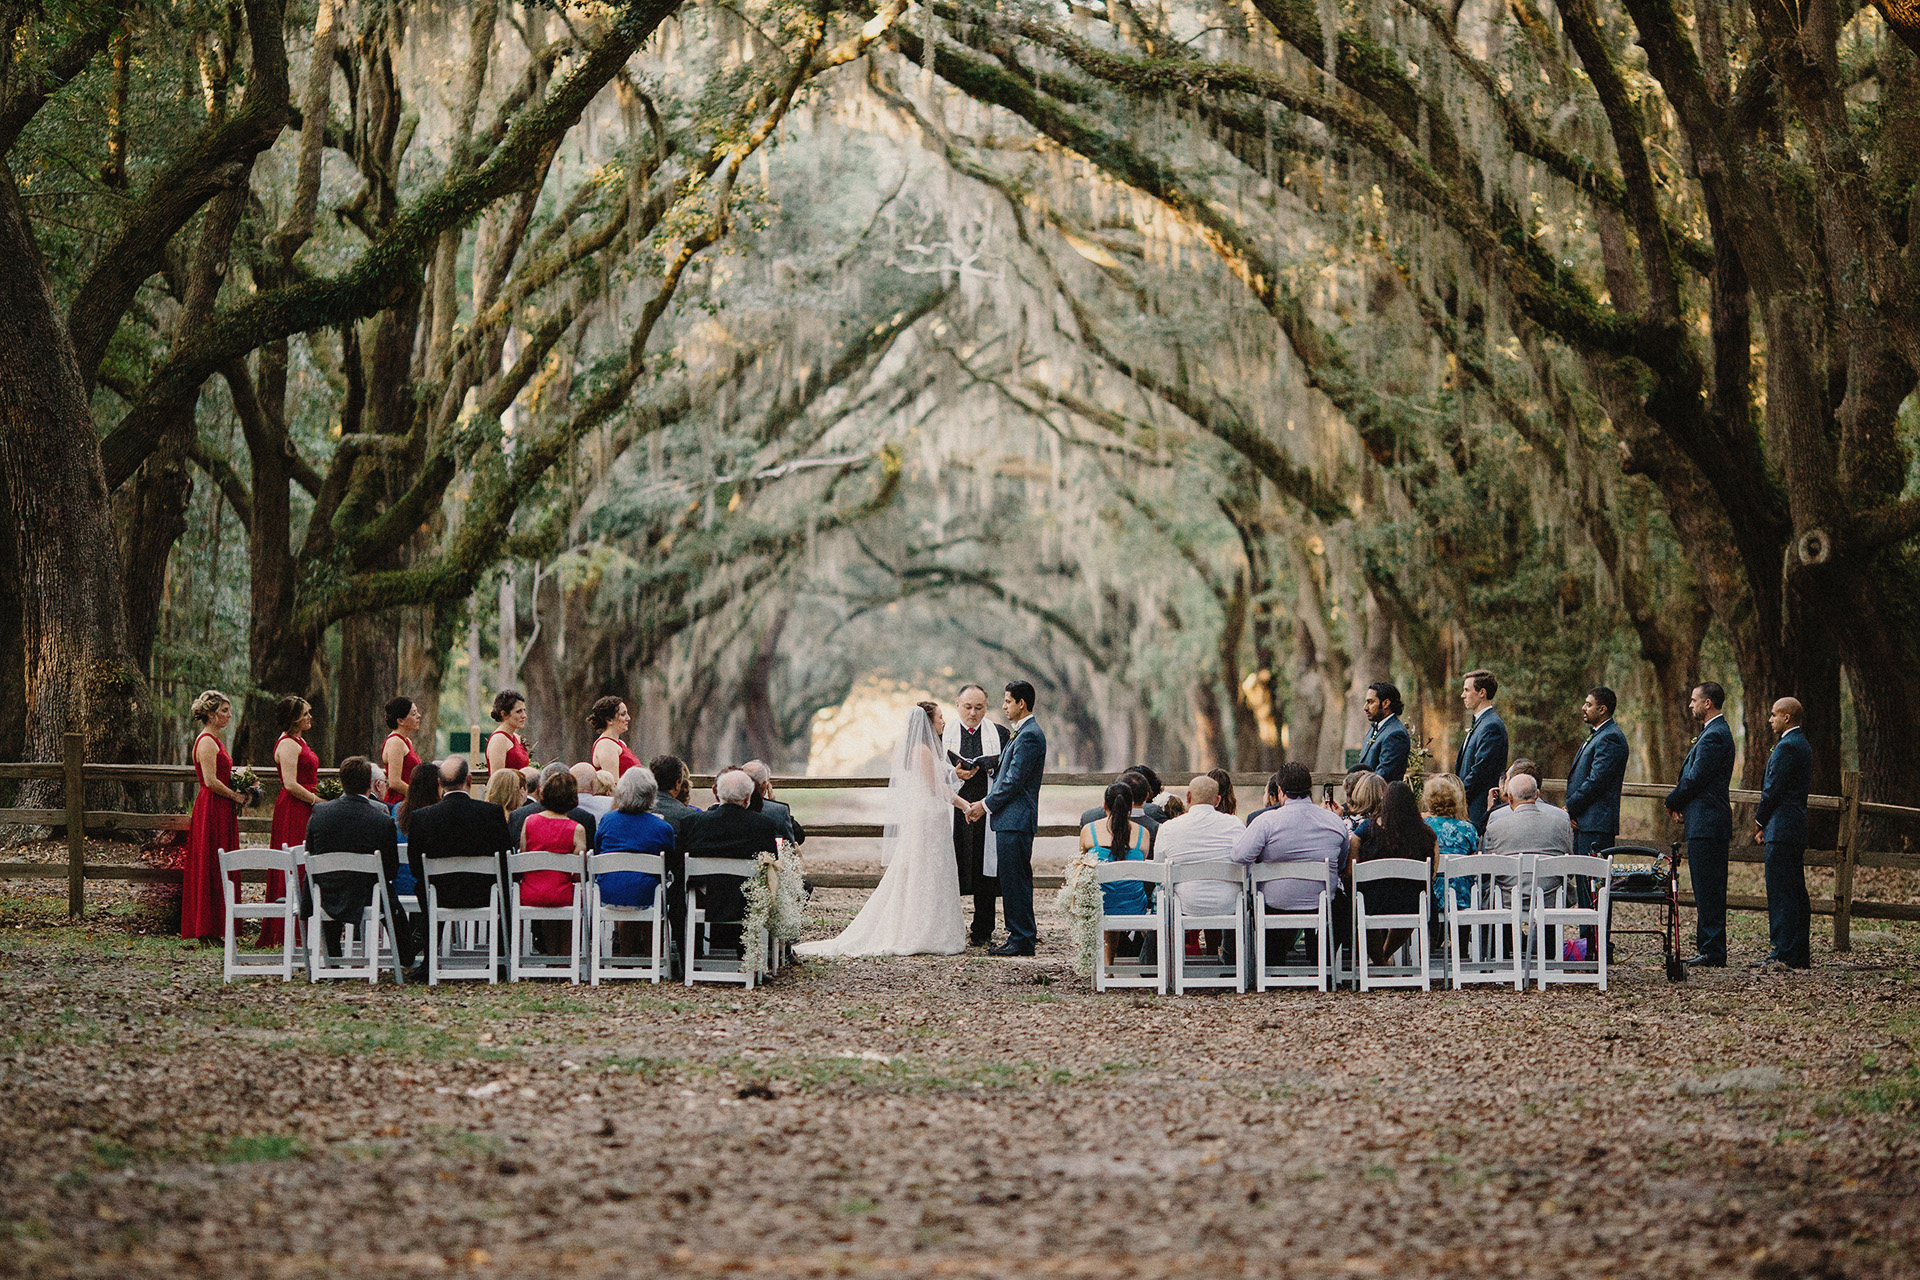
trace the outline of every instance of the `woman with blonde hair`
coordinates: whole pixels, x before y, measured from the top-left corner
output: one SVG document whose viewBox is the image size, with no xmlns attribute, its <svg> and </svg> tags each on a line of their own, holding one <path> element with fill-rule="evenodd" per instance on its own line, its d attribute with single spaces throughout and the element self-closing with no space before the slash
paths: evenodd
<svg viewBox="0 0 1920 1280">
<path fill-rule="evenodd" d="M 1467 818 L 1467 801 L 1464 786 L 1459 778 L 1451 774 L 1435 774 L 1426 779 L 1421 792 L 1421 808 L 1426 821 L 1436 836 L 1436 870 L 1433 899 L 1437 905 L 1443 901 L 1443 891 L 1437 871 L 1437 858 L 1451 856 L 1462 856 L 1478 852 L 1480 845 L 1478 832 Z M 1457 905 L 1463 908 L 1469 906 L 1472 880 L 1468 877 L 1453 877 L 1448 881 Z"/>
<path fill-rule="evenodd" d="M 500 806 L 505 814 L 509 815 L 524 802 L 527 792 L 525 779 L 518 770 L 507 768 L 491 773 L 486 794 L 486 801 Z"/>
<path fill-rule="evenodd" d="M 232 719 L 232 699 L 218 690 L 205 690 L 193 702 L 190 715 L 201 727 L 193 745 L 192 755 L 199 788 L 192 810 L 182 880 L 181 937 L 216 941 L 224 936 L 225 921 L 224 904 L 218 881 L 220 851 L 239 849 L 238 810 L 253 799 L 231 786 L 232 762 L 221 735 Z"/>
</svg>

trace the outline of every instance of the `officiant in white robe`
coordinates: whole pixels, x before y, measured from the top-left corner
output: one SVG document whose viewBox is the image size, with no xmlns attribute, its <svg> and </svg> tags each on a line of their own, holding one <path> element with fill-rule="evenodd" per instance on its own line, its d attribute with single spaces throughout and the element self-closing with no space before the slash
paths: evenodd
<svg viewBox="0 0 1920 1280">
<path fill-rule="evenodd" d="M 967 685 L 957 697 L 957 715 L 946 723 L 942 743 L 961 780 L 959 796 L 969 802 L 986 797 L 1001 754 L 1009 735 L 1004 727 L 986 719 L 987 695 L 980 685 Z M 995 847 L 991 835 L 991 815 L 970 822 L 958 811 L 954 817 L 954 843 L 961 895 L 973 897 L 974 909 L 969 941 L 976 946 L 991 943 L 995 914 L 995 901 L 999 894 Z M 965 761 L 978 761 L 977 767 L 968 770 Z"/>
</svg>

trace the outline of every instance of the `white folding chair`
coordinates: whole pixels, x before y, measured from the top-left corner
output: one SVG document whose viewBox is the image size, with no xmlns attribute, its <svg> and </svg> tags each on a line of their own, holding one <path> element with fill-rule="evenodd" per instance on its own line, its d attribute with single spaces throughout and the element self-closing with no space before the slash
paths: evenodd
<svg viewBox="0 0 1920 1280">
<path fill-rule="evenodd" d="M 1332 989 L 1334 979 L 1333 958 L 1336 943 L 1331 926 L 1331 866 L 1317 862 L 1263 863 L 1251 866 L 1251 892 L 1255 991 L 1263 992 L 1281 987 L 1312 987 L 1324 992 Z M 1304 966 L 1288 966 L 1284 954 L 1273 964 L 1268 955 L 1268 930 L 1308 929 L 1314 932 L 1316 963 Z M 1268 907 L 1263 887 L 1271 881 L 1305 881 L 1317 887 L 1316 908 L 1306 912 L 1281 912 Z"/>
<path fill-rule="evenodd" d="M 1566 855 L 1542 856 L 1535 863 L 1535 875 L 1541 880 L 1559 876 L 1559 884 L 1546 893 L 1535 893 L 1532 916 L 1535 951 L 1534 981 L 1542 990 L 1550 983 L 1597 985 L 1604 992 L 1607 988 L 1607 926 L 1611 863 L 1607 858 Z M 1565 960 L 1562 953 L 1568 933 L 1585 927 L 1593 930 L 1593 956 L 1586 960 Z M 1595 907 L 1578 907 L 1575 883 L 1579 877 L 1595 880 Z"/>
<path fill-rule="evenodd" d="M 755 944 L 765 951 L 772 945 L 767 930 L 760 930 L 758 938 L 749 940 L 742 931 L 739 958 L 729 958 L 710 953 L 703 961 L 699 953 L 702 931 L 712 929 L 693 882 L 696 877 L 725 876 L 745 881 L 757 873 L 756 863 L 745 858 L 685 858 L 684 874 L 687 881 L 685 935 L 682 945 L 684 985 L 706 982 L 740 984 L 750 991 L 757 980 L 757 966 L 749 961 L 748 947 Z"/>
<path fill-rule="evenodd" d="M 1354 867 L 1354 952 L 1359 988 L 1362 992 L 1381 987 L 1417 987 L 1424 991 L 1432 989 L 1428 957 L 1428 906 L 1431 889 L 1431 868 L 1427 862 L 1414 859 L 1386 858 L 1357 863 Z M 1391 881 L 1414 881 L 1420 886 L 1416 912 L 1369 914 L 1362 885 Z M 1371 965 L 1367 943 L 1369 930 L 1412 929 L 1411 939 L 1400 948 L 1401 964 Z"/>
<path fill-rule="evenodd" d="M 1167 908 L 1164 887 L 1168 865 L 1149 861 L 1102 862 L 1093 867 L 1098 885 L 1136 881 L 1153 887 L 1148 890 L 1155 899 L 1153 910 L 1144 914 L 1107 914 L 1102 891 L 1100 913 L 1097 921 L 1099 949 L 1095 957 L 1095 989 L 1152 987 L 1160 994 L 1166 994 L 1168 978 L 1168 948 L 1174 944 L 1167 930 Z M 1127 966 L 1107 958 L 1105 946 L 1113 933 L 1136 932 L 1153 935 L 1156 956 L 1152 963 L 1137 959 Z"/>
<path fill-rule="evenodd" d="M 1225 860 L 1166 863 L 1165 897 L 1169 917 L 1168 940 L 1173 993 L 1179 996 L 1191 988 L 1232 988 L 1240 994 L 1246 991 L 1247 950 L 1245 897 L 1247 878 L 1245 866 Z M 1233 964 L 1203 962 L 1190 974 L 1185 942 L 1186 933 L 1195 930 L 1217 930 L 1233 933 Z M 1198 883 L 1223 883 L 1231 885 L 1235 894 L 1232 908 L 1223 911 L 1189 913 L 1180 901 L 1178 885 Z"/>
<path fill-rule="evenodd" d="M 231 982 L 233 978 L 278 975 L 287 982 L 293 975 L 299 920 L 299 901 L 297 880 L 298 856 L 293 849 L 249 848 L 218 851 L 225 916 L 223 981 Z M 237 948 L 237 924 L 240 919 L 283 920 L 283 942 L 279 959 L 270 953 L 244 954 Z M 287 892 L 282 902 L 241 902 L 233 874 L 249 870 L 284 872 L 287 880 Z"/>
<path fill-rule="evenodd" d="M 424 858 L 422 868 L 425 879 L 428 985 L 437 985 L 440 980 L 483 980 L 497 984 L 500 957 L 501 896 L 497 855 Z M 491 884 L 485 907 L 457 908 L 440 905 L 437 880 L 452 875 L 485 875 Z M 478 941 L 484 931 L 486 942 L 483 958 L 479 950 Z"/>
<path fill-rule="evenodd" d="M 305 860 L 313 908 L 308 922 L 308 974 L 310 981 L 365 978 L 370 984 L 377 983 L 383 957 L 392 969 L 396 983 L 403 981 L 394 949 L 393 923 L 388 908 L 388 894 L 381 857 L 378 853 L 308 853 Z M 333 919 L 325 911 L 318 877 L 338 872 L 364 873 L 374 877 L 371 900 L 359 919 L 342 921 L 341 957 L 328 956 L 322 926 Z"/>
<path fill-rule="evenodd" d="M 1448 931 L 1449 978 L 1455 990 L 1469 983 L 1512 983 L 1516 990 L 1523 990 L 1526 979 L 1522 950 L 1520 903 L 1521 859 L 1513 855 L 1474 854 L 1442 857 L 1440 871 L 1445 878 L 1472 878 L 1469 907 L 1460 908 L 1452 891 L 1447 894 L 1445 917 Z M 1491 936 L 1490 954 L 1483 957 L 1480 932 L 1484 927 Z"/>
<path fill-rule="evenodd" d="M 589 984 L 598 986 L 603 978 L 647 980 L 656 984 L 671 977 L 668 959 L 671 928 L 667 913 L 668 877 L 664 853 L 606 852 L 588 857 L 589 876 L 588 899 L 590 951 Z M 616 873 L 638 873 L 654 875 L 658 880 L 651 905 L 644 908 L 604 903 L 600 877 Z M 651 953 L 647 957 L 614 955 L 612 949 L 615 925 L 625 922 L 650 924 Z"/>
<path fill-rule="evenodd" d="M 509 982 L 528 978 L 564 978 L 577 985 L 581 976 L 581 893 L 585 877 L 584 854 L 534 851 L 508 854 L 507 868 L 513 925 L 509 945 Z M 567 906 L 541 907 L 522 904 L 521 888 L 524 875 L 541 871 L 555 871 L 569 876 L 575 883 L 571 902 Z M 568 949 L 564 958 L 540 954 L 534 951 L 532 928 L 534 921 L 566 922 L 568 929 Z"/>
</svg>

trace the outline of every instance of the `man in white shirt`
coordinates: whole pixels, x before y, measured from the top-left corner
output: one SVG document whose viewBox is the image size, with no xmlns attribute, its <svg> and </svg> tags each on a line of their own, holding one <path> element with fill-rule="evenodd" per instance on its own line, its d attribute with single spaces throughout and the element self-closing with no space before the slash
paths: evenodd
<svg viewBox="0 0 1920 1280">
<path fill-rule="evenodd" d="M 1218 811 L 1219 785 L 1213 778 L 1203 775 L 1192 779 L 1187 790 L 1187 812 L 1161 825 L 1154 846 L 1154 859 L 1166 863 L 1230 861 L 1236 840 L 1246 831 L 1237 818 Z M 1198 914 L 1211 914 L 1234 910 L 1238 896 L 1234 886 L 1223 882 L 1197 881 L 1175 887 L 1182 909 Z"/>
</svg>

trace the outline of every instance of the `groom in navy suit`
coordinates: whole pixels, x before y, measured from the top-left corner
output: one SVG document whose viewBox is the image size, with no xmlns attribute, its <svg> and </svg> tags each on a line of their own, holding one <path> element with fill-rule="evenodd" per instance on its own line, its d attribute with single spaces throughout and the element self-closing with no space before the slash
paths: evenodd
<svg viewBox="0 0 1920 1280">
<path fill-rule="evenodd" d="M 988 953 L 997 956 L 1034 956 L 1038 936 L 1033 904 L 1032 850 L 1037 827 L 1039 793 L 1046 757 L 1046 737 L 1032 714 L 1036 695 L 1032 683 L 1016 679 L 1005 686 L 1002 712 L 1013 734 L 1002 750 L 1000 763 L 992 786 L 983 801 L 976 801 L 969 817 L 975 819 L 982 810 L 992 813 L 1004 915 L 1009 933 L 1008 940 Z"/>
<path fill-rule="evenodd" d="M 1732 817 L 1729 790 L 1736 752 L 1733 735 L 1721 711 L 1726 693 L 1719 683 L 1708 681 L 1693 687 L 1688 710 L 1704 724 L 1682 767 L 1678 783 L 1666 798 L 1665 805 L 1674 821 L 1684 823 L 1688 863 L 1696 908 L 1696 936 L 1698 952 L 1688 963 L 1695 966 L 1724 967 L 1728 957 L 1725 924 L 1729 848 L 1732 834 Z"/>
</svg>

